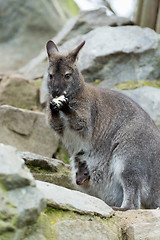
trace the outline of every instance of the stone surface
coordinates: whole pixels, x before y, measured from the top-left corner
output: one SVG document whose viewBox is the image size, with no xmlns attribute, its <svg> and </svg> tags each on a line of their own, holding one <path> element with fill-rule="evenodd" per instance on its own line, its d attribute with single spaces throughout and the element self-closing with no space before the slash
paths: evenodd
<svg viewBox="0 0 160 240">
<path fill-rule="evenodd" d="M 85 34 L 98 27 L 105 26 L 114 26 L 112 27 L 127 25 L 133 25 L 133 22 L 127 18 L 122 17 L 115 15 L 107 16 L 105 8 L 100 8 L 98 9 L 86 11 L 81 11 L 78 17 L 77 16 L 77 20 L 71 30 L 68 34 L 66 34 L 60 43 L 60 45 L 66 41 L 79 35 L 81 35 Z"/>
<path fill-rule="evenodd" d="M 155 122 L 159 127 L 160 125 L 160 88 L 157 88 L 146 86 L 131 90 L 124 90 L 120 91 L 124 94 L 125 94 L 131 98 L 141 106 L 150 116 Z"/>
<path fill-rule="evenodd" d="M 35 154 L 27 152 L 19 152 L 19 156 L 24 160 L 27 166 L 31 171 L 35 179 L 51 183 L 71 189 L 75 189 L 74 188 L 72 181 L 72 175 L 70 170 L 70 166 L 59 160 L 52 158 L 50 158 Z"/>
<path fill-rule="evenodd" d="M 121 17 L 115 16 L 116 15 L 108 16 L 106 15 L 106 11 L 104 8 L 88 11 L 81 11 L 79 15 L 76 17 L 69 19 L 65 25 L 53 39 L 54 42 L 59 46 L 66 41 L 74 37 L 85 34 L 98 27 L 103 26 L 114 26 L 127 25 L 131 25 L 132 23 L 129 19 Z M 43 50 L 38 56 L 33 59 L 26 65 L 21 68 L 20 71 L 25 76 L 30 79 L 34 79 L 39 78 L 43 76 L 47 66 L 46 59 L 47 57 L 46 50 Z"/>
<path fill-rule="evenodd" d="M 85 221 L 78 219 L 80 220 L 71 220 L 73 221 L 68 220 L 62 221 L 58 223 L 55 224 L 56 232 L 57 236 L 57 240 L 63 240 L 61 239 L 69 240 L 73 240 L 77 239 L 80 240 L 84 240 L 84 239 L 88 240 L 92 239 L 93 240 L 117 240 L 119 239 L 118 235 L 111 231 L 111 229 L 107 227 L 105 223 L 104 224 L 99 222 L 89 221 Z"/>
<path fill-rule="evenodd" d="M 37 186 L 43 193 L 47 200 L 48 207 L 49 206 L 51 206 L 57 209 L 70 210 L 77 212 L 81 214 L 97 215 L 103 217 L 108 217 L 112 216 L 114 211 L 105 203 L 101 200 L 97 198 L 91 196 L 77 191 L 67 189 L 53 184 L 47 183 L 40 181 L 36 181 Z"/>
<path fill-rule="evenodd" d="M 2 62 L 1 60 L 0 71 L 13 70 L 17 69 L 25 64 L 32 58 L 38 54 L 40 50 L 44 47 L 44 42 L 45 42 L 56 34 L 62 27 L 68 18 L 78 13 L 78 8 L 73 0 L 67 0 L 63 1 L 53 0 L 55 1 L 50 0 L 46 1 L 40 0 L 31 1 L 31 0 L 24 1 L 18 0 L 5 0 L 7 1 L 0 0 L 1 9 L 0 10 L 0 30 L 1 34 L 0 39 L 0 58 L 4 60 Z"/>
<path fill-rule="evenodd" d="M 0 154 L 1 152 L 0 159 L 1 163 L 0 176 L 0 181 L 4 188 L 8 190 L 9 190 L 22 187 L 25 186 L 32 185 L 34 186 L 35 184 L 33 178 L 31 174 L 26 168 L 24 165 L 24 161 L 17 157 L 17 155 L 15 149 L 11 147 L 8 147 L 2 144 L 0 144 Z M 11 161 L 12 159 L 13 157 L 13 161 Z"/>
<path fill-rule="evenodd" d="M 138 240 L 159 240 L 160 238 L 160 210 L 140 210 L 134 211 L 136 210 L 129 210 L 131 211 L 121 212 L 116 212 L 116 216 L 120 219 L 119 223 L 121 224 L 121 228 L 123 229 L 123 239 Z"/>
<path fill-rule="evenodd" d="M 35 112 L 17 108 L 5 105 L 0 106 L 0 142 L 10 145 L 14 146 L 20 151 L 27 151 L 39 154 L 50 157 L 55 153 L 58 147 L 58 139 L 55 135 L 53 131 L 47 126 L 44 113 Z"/>
<path fill-rule="evenodd" d="M 18 157 L 17 153 L 15 148 L 1 144 L 0 145 L 0 167 L 1 165 L 0 172 L 0 230 L 1 240 L 5 239 L 9 240 L 14 239 L 21 239 L 19 235 L 19 229 L 21 229 L 21 234 L 26 232 L 26 227 L 36 222 L 38 217 L 45 206 L 45 202 L 44 198 L 42 194 L 36 187 L 35 182 L 31 174 L 25 165 L 23 160 Z"/>
<path fill-rule="evenodd" d="M 5 104 L 23 108 L 29 109 L 33 108 L 38 105 L 39 97 L 39 93 L 34 81 L 30 81 L 26 79 L 22 76 L 18 74 L 11 74 L 9 75 L 1 75 L 0 78 L 0 105 L 1 105 Z"/>
</svg>

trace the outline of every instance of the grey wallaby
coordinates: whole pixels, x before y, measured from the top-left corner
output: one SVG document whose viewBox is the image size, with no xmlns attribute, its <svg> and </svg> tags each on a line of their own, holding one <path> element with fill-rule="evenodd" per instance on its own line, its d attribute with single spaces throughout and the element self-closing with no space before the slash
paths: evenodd
<svg viewBox="0 0 160 240">
<path fill-rule="evenodd" d="M 79 187 L 84 191 L 92 195 L 100 198 L 116 210 L 140 209 L 141 205 L 145 208 L 156 208 L 160 206 L 160 132 L 147 113 L 138 105 L 132 100 L 126 96 L 116 91 L 107 89 L 99 88 L 86 83 L 85 82 L 76 64 L 78 53 L 85 43 L 84 41 L 76 48 L 64 56 L 59 52 L 57 46 L 50 40 L 46 46 L 49 59 L 48 78 L 48 96 L 47 111 L 48 121 L 52 129 L 54 129 L 61 138 L 71 157 L 70 160 L 73 174 L 73 178 L 76 185 L 76 174 L 78 170 L 78 163 L 85 163 L 88 170 L 88 174 L 89 178 L 87 184 L 81 184 Z"/>
</svg>

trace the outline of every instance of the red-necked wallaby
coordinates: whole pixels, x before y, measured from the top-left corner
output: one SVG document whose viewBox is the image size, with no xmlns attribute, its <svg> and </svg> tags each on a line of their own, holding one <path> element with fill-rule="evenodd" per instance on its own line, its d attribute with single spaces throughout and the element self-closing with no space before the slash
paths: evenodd
<svg viewBox="0 0 160 240">
<path fill-rule="evenodd" d="M 81 184 L 81 188 L 85 191 L 104 200 L 109 205 L 114 207 L 114 209 L 124 210 L 131 209 L 139 209 L 141 205 L 146 208 L 157 208 L 160 204 L 160 132 L 147 113 L 138 105 L 132 100 L 126 96 L 116 91 L 96 87 L 86 83 L 85 82 L 76 64 L 78 54 L 85 42 L 83 42 L 75 49 L 65 55 L 60 54 L 56 45 L 51 40 L 47 44 L 47 52 L 49 57 L 48 80 L 48 96 L 47 113 L 50 126 L 55 130 L 62 140 L 69 152 L 73 175 L 73 178 L 76 182 L 76 174 L 80 165 L 76 163 L 85 163 L 88 170 L 88 179 L 87 184 Z M 82 172 L 85 170 L 82 164 Z"/>
</svg>

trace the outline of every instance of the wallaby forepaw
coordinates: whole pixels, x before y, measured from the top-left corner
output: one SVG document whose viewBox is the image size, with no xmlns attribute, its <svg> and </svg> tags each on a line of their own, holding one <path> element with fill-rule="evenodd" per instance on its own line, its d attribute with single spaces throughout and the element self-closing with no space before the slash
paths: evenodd
<svg viewBox="0 0 160 240">
<path fill-rule="evenodd" d="M 53 98 L 51 102 L 50 101 L 51 109 L 51 110 L 55 111 L 59 111 L 60 110 L 68 103 L 68 99 L 63 95 L 60 96 L 56 98 Z"/>
<path fill-rule="evenodd" d="M 52 112 L 58 112 L 59 110 L 59 109 L 56 103 L 55 103 L 51 101 L 50 104 L 50 108 Z"/>
</svg>

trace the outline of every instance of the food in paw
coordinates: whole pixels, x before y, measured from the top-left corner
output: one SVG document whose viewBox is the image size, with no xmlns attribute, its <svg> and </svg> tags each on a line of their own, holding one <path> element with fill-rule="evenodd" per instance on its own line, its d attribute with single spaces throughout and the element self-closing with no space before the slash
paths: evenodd
<svg viewBox="0 0 160 240">
<path fill-rule="evenodd" d="M 63 102 L 64 104 L 67 100 L 64 95 L 62 95 L 56 98 L 53 98 L 52 101 L 53 102 L 59 107 L 63 105 Z"/>
</svg>

